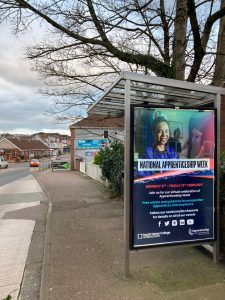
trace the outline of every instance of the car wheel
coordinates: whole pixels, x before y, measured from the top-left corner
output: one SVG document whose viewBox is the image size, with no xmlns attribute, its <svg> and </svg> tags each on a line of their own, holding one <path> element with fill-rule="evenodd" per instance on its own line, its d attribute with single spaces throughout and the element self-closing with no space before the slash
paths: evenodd
<svg viewBox="0 0 225 300">
<path fill-rule="evenodd" d="M 8 167 L 8 165 L 6 165 L 5 169 L 9 168 Z"/>
</svg>

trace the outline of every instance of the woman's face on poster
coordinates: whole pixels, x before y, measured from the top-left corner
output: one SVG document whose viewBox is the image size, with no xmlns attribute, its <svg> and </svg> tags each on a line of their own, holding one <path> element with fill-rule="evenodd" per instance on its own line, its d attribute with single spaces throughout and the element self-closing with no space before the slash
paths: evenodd
<svg viewBox="0 0 225 300">
<path fill-rule="evenodd" d="M 162 121 L 163 122 L 159 122 L 156 126 L 154 136 L 155 134 L 155 143 L 158 145 L 164 145 L 168 142 L 169 136 L 169 128 L 167 123 Z"/>
</svg>

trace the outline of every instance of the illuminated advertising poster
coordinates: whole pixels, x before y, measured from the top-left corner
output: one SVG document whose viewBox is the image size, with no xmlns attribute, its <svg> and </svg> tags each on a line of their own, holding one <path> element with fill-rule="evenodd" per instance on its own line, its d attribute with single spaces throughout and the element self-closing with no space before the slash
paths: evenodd
<svg viewBox="0 0 225 300">
<path fill-rule="evenodd" d="M 76 149 L 101 149 L 99 148 L 107 146 L 108 142 L 108 140 L 106 139 L 96 139 L 88 140 L 80 139 L 76 141 Z"/>
<path fill-rule="evenodd" d="M 132 156 L 131 167 L 132 172 L 131 179 L 132 184 L 131 201 L 131 224 L 132 229 L 131 248 L 180 243 L 215 240 L 214 215 L 215 172 L 214 168 L 215 154 L 215 111 L 211 109 L 187 109 L 153 108 L 145 106 L 132 106 L 131 122 L 132 126 L 131 141 Z"/>
</svg>

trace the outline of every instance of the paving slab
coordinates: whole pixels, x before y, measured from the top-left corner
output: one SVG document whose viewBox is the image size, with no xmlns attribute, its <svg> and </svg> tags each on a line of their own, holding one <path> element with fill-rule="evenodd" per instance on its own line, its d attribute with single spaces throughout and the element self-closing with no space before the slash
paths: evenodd
<svg viewBox="0 0 225 300">
<path fill-rule="evenodd" d="M 5 297 L 10 294 L 10 296 L 11 296 L 13 300 L 18 298 L 18 296 L 20 289 L 20 284 L 13 284 L 9 286 L 10 285 L 8 285 L 0 287 L 0 295 L 4 295 L 4 296 L 0 296 L 1 297 L 3 297 L 0 299 L 4 299 L 2 298 Z"/>
<path fill-rule="evenodd" d="M 27 259 L 34 231 L 36 232 L 35 228 L 36 220 L 41 219 L 43 213 L 39 207 L 41 207 L 41 200 L 46 199 L 46 198 L 40 195 L 44 193 L 33 175 L 30 175 L 0 187 L 0 300 L 10 294 L 13 300 L 18 299 L 21 292 L 21 285 L 25 275 L 24 270 L 26 270 Z M 40 259 L 41 261 L 41 268 L 42 270 L 43 250 L 43 244 L 39 242 L 45 238 L 43 238 L 45 231 L 45 226 L 38 226 L 40 239 L 39 237 L 34 244 L 37 251 L 42 244 L 42 255 L 37 255 L 36 258 L 40 266 Z M 39 269 L 34 272 L 34 268 L 30 268 L 34 275 L 38 278 L 37 273 L 41 271 Z M 33 297 L 29 298 L 33 300 Z"/>
<path fill-rule="evenodd" d="M 12 285 L 20 285 L 23 276 L 24 268 L 26 261 L 29 248 L 34 228 L 35 222 L 30 220 L 0 220 L 0 284 L 0 299 L 1 299 L 12 291 Z M 8 286 L 7 292 L 5 295 L 6 287 Z M 17 294 L 19 291 L 17 288 Z"/>
</svg>

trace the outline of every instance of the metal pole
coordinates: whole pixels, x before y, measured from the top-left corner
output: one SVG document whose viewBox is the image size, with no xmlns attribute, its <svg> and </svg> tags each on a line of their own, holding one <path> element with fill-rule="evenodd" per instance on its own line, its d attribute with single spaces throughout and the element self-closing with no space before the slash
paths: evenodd
<svg viewBox="0 0 225 300">
<path fill-rule="evenodd" d="M 125 279 L 129 277 L 129 249 L 130 227 L 129 221 L 130 215 L 130 80 L 126 80 L 125 87 L 125 148 L 124 169 L 124 277 Z"/>
<path fill-rule="evenodd" d="M 217 94 L 214 104 L 217 109 L 217 154 L 216 152 L 217 158 L 217 170 L 216 177 L 217 175 L 216 195 L 217 199 L 216 200 L 216 207 L 217 211 L 216 216 L 217 216 L 216 223 L 216 231 L 217 239 L 213 244 L 213 261 L 216 265 L 219 261 L 220 245 L 220 233 L 219 235 L 220 228 L 220 128 L 221 102 L 221 95 Z"/>
</svg>

